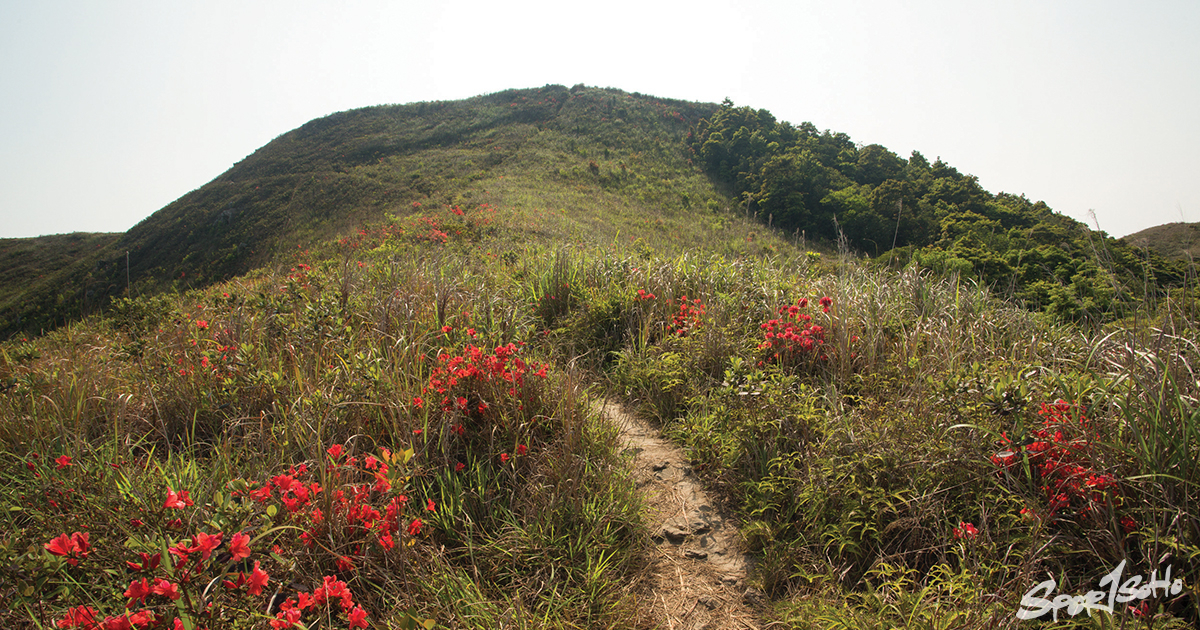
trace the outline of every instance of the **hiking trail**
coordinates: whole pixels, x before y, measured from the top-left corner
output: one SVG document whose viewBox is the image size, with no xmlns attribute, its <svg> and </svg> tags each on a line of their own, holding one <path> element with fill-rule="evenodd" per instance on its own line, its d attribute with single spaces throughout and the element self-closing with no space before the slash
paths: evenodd
<svg viewBox="0 0 1200 630">
<path fill-rule="evenodd" d="M 623 454 L 632 458 L 632 469 L 639 488 L 645 494 L 650 510 L 649 530 L 656 544 L 643 588 L 651 614 L 662 627 L 671 630 L 706 630 L 747 628 L 756 630 L 760 627 L 753 609 L 763 601 L 762 593 L 744 584 L 751 559 L 741 551 L 740 536 L 736 528 L 722 516 L 694 473 L 684 451 L 664 438 L 653 426 L 629 413 L 616 400 L 604 399 L 596 403 L 596 409 L 619 428 Z"/>
</svg>

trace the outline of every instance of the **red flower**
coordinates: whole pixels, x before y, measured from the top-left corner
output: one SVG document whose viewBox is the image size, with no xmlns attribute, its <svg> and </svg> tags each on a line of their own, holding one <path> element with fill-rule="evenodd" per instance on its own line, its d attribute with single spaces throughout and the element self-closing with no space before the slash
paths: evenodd
<svg viewBox="0 0 1200 630">
<path fill-rule="evenodd" d="M 413 400 L 413 404 L 418 408 L 422 408 L 424 404 L 424 400 L 420 397 L 414 397 Z"/>
<path fill-rule="evenodd" d="M 248 546 L 250 539 L 248 535 L 239 532 L 234 534 L 231 539 L 229 551 L 234 561 L 250 557 L 251 551 Z"/>
<path fill-rule="evenodd" d="M 88 533 L 75 532 L 69 536 L 65 533 L 44 544 L 44 548 L 53 555 L 67 558 L 67 562 L 73 566 L 77 566 L 79 561 L 86 558 L 90 549 Z"/>
<path fill-rule="evenodd" d="M 96 628 L 96 623 L 95 618 L 98 613 L 94 608 L 83 606 L 79 606 L 74 608 L 69 609 L 64 617 L 55 624 L 60 628 Z"/>
<path fill-rule="evenodd" d="M 167 597 L 168 599 L 175 600 L 179 599 L 181 595 L 177 584 L 172 583 L 165 579 L 159 579 L 154 583 L 152 590 L 153 593 Z"/>
<path fill-rule="evenodd" d="M 161 559 L 161 553 L 157 553 L 152 556 L 144 552 L 140 552 L 139 555 L 142 561 L 142 564 L 126 561 L 127 566 L 134 571 L 151 571 L 159 566 Z"/>
<path fill-rule="evenodd" d="M 523 444 L 519 444 L 516 449 L 516 454 L 521 457 L 527 453 L 527 447 Z"/>
<path fill-rule="evenodd" d="M 182 491 L 177 494 L 173 489 L 168 488 L 167 497 L 164 503 L 164 508 L 170 508 L 181 509 L 185 507 L 194 505 L 193 501 L 190 499 L 186 490 Z"/>
<path fill-rule="evenodd" d="M 72 465 L 72 457 L 64 455 L 58 457 L 55 461 L 57 465 L 55 469 L 60 470 L 69 466 Z"/>
<path fill-rule="evenodd" d="M 44 548 L 52 554 L 60 556 L 70 556 L 75 550 L 75 545 L 70 536 L 64 533 L 53 539 L 48 543 L 44 544 Z"/>
<path fill-rule="evenodd" d="M 965 522 L 960 522 L 960 526 L 954 529 L 954 536 L 959 539 L 966 538 L 974 538 L 979 533 L 973 524 Z"/>
<path fill-rule="evenodd" d="M 208 322 L 205 320 L 196 320 L 195 323 L 198 328 L 204 330 L 208 329 Z"/>
<path fill-rule="evenodd" d="M 219 532 L 217 534 L 211 535 L 203 533 L 198 533 L 192 538 L 195 545 L 195 550 L 200 552 L 202 556 L 202 560 L 208 560 L 213 550 L 220 544 L 223 534 Z"/>
<path fill-rule="evenodd" d="M 369 627 L 366 621 L 366 612 L 359 606 L 355 606 L 355 608 L 349 612 L 347 616 L 349 623 L 348 628 L 367 628 Z"/>
<path fill-rule="evenodd" d="M 256 596 L 261 594 L 264 587 L 268 585 L 269 579 L 269 575 L 261 569 L 259 561 L 255 561 L 253 570 L 249 582 L 250 586 L 247 592 L 249 595 Z"/>
<path fill-rule="evenodd" d="M 500 455 L 500 459 L 502 463 L 506 463 L 509 461 L 510 457 L 508 453 L 503 453 Z"/>
<path fill-rule="evenodd" d="M 133 581 L 123 595 L 131 600 L 130 605 L 134 603 L 144 604 L 144 599 L 153 593 L 153 590 L 147 578 Z"/>
<path fill-rule="evenodd" d="M 434 501 L 431 499 L 427 499 L 427 503 L 426 508 L 427 511 L 435 511 L 436 506 Z"/>
<path fill-rule="evenodd" d="M 415 536 L 420 533 L 423 524 L 420 518 L 416 518 L 408 525 L 407 532 L 409 536 Z"/>
</svg>

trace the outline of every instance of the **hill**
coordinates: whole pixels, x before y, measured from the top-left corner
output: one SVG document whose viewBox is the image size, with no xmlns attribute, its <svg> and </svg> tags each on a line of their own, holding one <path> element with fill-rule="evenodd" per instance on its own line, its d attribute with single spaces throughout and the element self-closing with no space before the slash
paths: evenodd
<svg viewBox="0 0 1200 630">
<path fill-rule="evenodd" d="M 88 310 L 83 302 L 90 296 L 65 296 L 58 292 L 64 279 L 86 277 L 100 258 L 111 253 L 107 249 L 122 238 L 120 234 L 104 233 L 77 233 L 29 238 L 0 239 L 0 312 L 13 319 L 0 328 L 0 332 L 12 333 L 18 330 L 38 330 L 43 323 L 62 323 Z M 29 302 L 37 296 L 45 296 L 55 300 L 65 297 L 65 302 Z M 34 321 L 21 321 L 21 316 L 32 317 Z"/>
<path fill-rule="evenodd" d="M 1193 262 L 1200 254 L 1200 223 L 1184 223 L 1180 222 L 1155 226 L 1124 237 L 1120 240 L 1136 247 L 1145 248 L 1167 259 L 1188 261 Z"/>
<path fill-rule="evenodd" d="M 590 238 L 610 239 L 620 231 L 688 209 L 707 210 L 727 207 L 726 199 L 686 160 L 681 143 L 689 128 L 717 107 L 586 87 L 547 86 L 539 89 L 511 90 L 461 101 L 373 107 L 330 115 L 283 134 L 202 187 L 179 198 L 74 265 L 63 264 L 45 275 L 46 283 L 31 287 L 5 285 L 10 296 L 0 314 L 0 334 L 48 329 L 86 313 L 115 296 L 125 295 L 128 272 L 133 296 L 202 287 L 264 265 L 285 250 L 301 248 L 422 207 L 491 204 L 530 216 L 522 230 L 565 237 L 583 225 Z M 667 229 L 683 239 L 709 224 L 675 219 Z"/>
<path fill-rule="evenodd" d="M 951 168 L 852 144 L 835 134 L 777 123 L 761 110 L 677 103 L 609 90 L 550 87 L 451 103 L 374 108 L 337 114 L 282 136 L 226 173 L 75 264 L 94 293 L 106 286 L 112 304 L 41 335 L 0 340 L 0 625 L 7 628 L 183 627 L 486 628 L 904 627 L 1016 628 L 1057 614 L 1056 627 L 1195 627 L 1200 553 L 1200 396 L 1196 275 L 1182 265 L 1177 286 L 1159 279 L 1156 259 L 1092 233 L 1021 197 L 993 195 Z M 836 247 L 812 248 L 827 219 L 870 227 L 894 191 L 930 231 L 869 259 L 855 232 L 840 231 Z M 1005 268 L 1041 273 L 1053 309 L 1013 301 L 1027 285 L 988 280 Z M 1169 571 L 1171 584 L 1126 591 L 1114 606 L 1082 616 L 1076 603 Z M 676 496 L 649 496 L 650 488 L 686 480 Z M 129 251 L 133 296 L 122 295 L 124 251 Z M 740 130 L 773 128 L 777 139 Z"/>
</svg>

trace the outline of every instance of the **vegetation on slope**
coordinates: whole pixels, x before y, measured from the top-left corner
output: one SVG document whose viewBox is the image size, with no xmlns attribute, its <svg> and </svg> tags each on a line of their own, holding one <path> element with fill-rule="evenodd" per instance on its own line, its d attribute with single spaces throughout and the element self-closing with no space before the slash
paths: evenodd
<svg viewBox="0 0 1200 630">
<path fill-rule="evenodd" d="M 832 241 L 844 236 L 852 247 L 878 258 L 879 264 L 902 266 L 912 261 L 938 272 L 970 277 L 1031 308 L 1075 321 L 1104 321 L 1136 312 L 1144 303 L 1152 307 L 1185 284 L 1186 263 L 1166 259 L 1155 251 L 1128 246 L 1022 196 L 984 191 L 974 176 L 964 175 L 939 159 L 932 163 L 916 151 L 907 161 L 879 145 L 856 145 L 845 133 L 819 132 L 810 122 L 797 126 L 778 121 L 767 111 L 735 106 L 727 100 L 718 113 L 701 123 L 688 140 L 696 161 L 712 176 L 727 185 L 757 219 L 788 231 L 797 230 Z"/>
<path fill-rule="evenodd" d="M 1099 337 L 995 300 L 976 285 L 931 277 L 928 272 L 873 270 L 851 258 L 803 252 L 784 242 L 750 236 L 753 225 L 732 221 L 725 239 L 667 256 L 671 235 L 563 248 L 521 240 L 529 218 L 502 208 L 422 207 L 421 211 L 294 255 L 294 264 L 171 298 L 122 299 L 111 314 L 1 348 L 5 524 L 2 542 L 6 627 L 67 623 L 89 614 L 203 628 L 285 626 L 292 620 L 332 627 L 437 625 L 441 627 L 653 627 L 641 614 L 639 580 L 650 538 L 610 428 L 589 413 L 584 386 L 598 380 L 635 403 L 689 449 L 696 469 L 724 494 L 759 562 L 752 582 L 770 596 L 763 615 L 788 627 L 886 627 L 915 622 L 976 627 L 1013 626 L 1024 594 L 1051 574 L 1060 593 L 1083 593 L 1124 559 L 1129 575 L 1172 569 L 1188 588 L 1119 605 L 1113 619 L 1143 619 L 1157 627 L 1193 620 L 1199 532 L 1195 518 L 1197 433 L 1195 324 L 1178 313 L 1153 314 L 1171 328 L 1121 327 Z"/>
<path fill-rule="evenodd" d="M 280 136 L 201 188 L 191 192 L 146 219 L 89 258 L 87 270 L 64 270 L 49 283 L 22 294 L 0 313 L 0 334 L 41 332 L 79 315 L 95 312 L 111 298 L 199 288 L 254 270 L 298 245 L 307 246 L 382 220 L 389 214 L 412 214 L 414 203 L 464 206 L 485 203 L 536 214 L 531 236 L 570 237 L 572 231 L 603 240 L 677 210 L 723 208 L 723 199 L 679 150 L 688 128 L 716 107 L 593 88 L 550 86 L 538 89 L 512 90 L 460 101 L 372 107 L 329 115 Z M 693 225 L 680 222 L 680 240 L 710 226 L 706 220 Z"/>
<path fill-rule="evenodd" d="M 1200 256 L 1200 223 L 1170 223 L 1149 228 L 1122 238 L 1123 242 L 1152 251 L 1167 259 L 1183 260 L 1190 263 Z"/>
</svg>

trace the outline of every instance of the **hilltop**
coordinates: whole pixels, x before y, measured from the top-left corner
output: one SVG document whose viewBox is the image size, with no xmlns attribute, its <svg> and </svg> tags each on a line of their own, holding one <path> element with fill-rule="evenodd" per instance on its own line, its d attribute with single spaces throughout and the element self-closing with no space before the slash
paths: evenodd
<svg viewBox="0 0 1200 630">
<path fill-rule="evenodd" d="M 583 87 L 547 86 L 539 89 L 511 90 L 460 101 L 372 107 L 333 114 L 283 134 L 197 190 L 188 193 L 74 263 L 41 272 L 46 282 L 30 287 L 16 282 L 0 284 L 0 333 L 43 330 L 97 310 L 112 297 L 199 288 L 240 275 L 276 259 L 285 250 L 305 247 L 385 220 L 388 215 L 410 215 L 417 207 L 489 204 L 531 216 L 527 229 L 534 237 L 568 238 L 574 231 L 601 240 L 682 211 L 728 208 L 728 200 L 687 161 L 681 142 L 692 125 L 715 111 L 717 106 Z M 681 237 L 696 235 L 709 224 L 675 220 L 669 229 Z M 31 241 L 22 247 L 42 246 L 50 241 Z"/>
<path fill-rule="evenodd" d="M 281 135 L 204 186 L 179 198 L 120 236 L 106 238 L 86 254 L 64 249 L 65 259 L 37 271 L 37 281 L 0 283 L 0 334 L 40 332 L 105 308 L 111 299 L 205 287 L 269 264 L 288 264 L 289 252 L 432 208 L 489 204 L 527 217 L 510 225 L 509 242 L 581 238 L 600 243 L 650 227 L 669 235 L 665 247 L 678 252 L 712 239 L 735 242 L 719 232 L 739 218 L 752 218 L 778 238 L 833 251 L 841 244 L 888 267 L 914 264 L 941 274 L 967 276 L 1030 309 L 1073 321 L 1105 322 L 1156 304 L 1184 283 L 1184 261 L 1113 239 L 1022 195 L 985 191 L 975 177 L 915 152 L 907 160 L 878 145 L 856 143 L 843 133 L 777 121 L 767 110 L 670 100 L 611 89 L 549 87 L 511 90 L 459 101 L 371 107 L 333 114 Z"/>
</svg>

